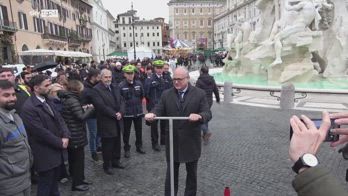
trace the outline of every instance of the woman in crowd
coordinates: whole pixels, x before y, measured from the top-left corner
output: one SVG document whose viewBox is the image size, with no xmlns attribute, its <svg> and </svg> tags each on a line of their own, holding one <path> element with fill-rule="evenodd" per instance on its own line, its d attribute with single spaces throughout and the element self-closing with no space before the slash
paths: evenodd
<svg viewBox="0 0 348 196">
<path fill-rule="evenodd" d="M 82 106 L 80 102 L 80 95 L 83 90 L 84 86 L 80 81 L 76 80 L 69 80 L 67 86 L 67 91 L 59 91 L 58 95 L 60 99 L 63 103 L 63 108 L 62 115 L 71 133 L 71 137 L 69 141 L 68 151 L 69 171 L 72 178 L 72 191 L 87 191 L 88 189 L 89 182 L 85 181 L 84 170 L 84 146 L 88 144 L 86 130 L 86 125 L 85 121 L 93 111 L 94 109 L 92 105 Z"/>
</svg>

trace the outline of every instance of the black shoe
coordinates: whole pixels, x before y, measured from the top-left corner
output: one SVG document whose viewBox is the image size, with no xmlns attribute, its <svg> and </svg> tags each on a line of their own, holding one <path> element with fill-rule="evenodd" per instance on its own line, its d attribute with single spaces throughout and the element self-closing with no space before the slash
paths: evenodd
<svg viewBox="0 0 348 196">
<path fill-rule="evenodd" d="M 82 184 L 87 185 L 92 185 L 93 183 L 89 181 L 84 180 L 83 179 Z"/>
<path fill-rule="evenodd" d="M 126 158 L 130 158 L 130 151 L 128 150 L 129 151 L 125 151 L 124 157 Z"/>
<path fill-rule="evenodd" d="M 109 168 L 104 168 L 104 172 L 108 175 L 114 175 L 114 172 Z"/>
<path fill-rule="evenodd" d="M 114 168 L 123 169 L 126 167 L 122 164 L 121 163 L 120 161 L 115 162 L 117 163 L 112 163 L 112 167 Z"/>
<path fill-rule="evenodd" d="M 98 156 L 96 152 L 93 152 L 91 156 L 94 161 L 98 161 L 99 160 Z"/>
<path fill-rule="evenodd" d="M 146 152 L 140 147 L 136 149 L 137 152 L 141 154 L 146 154 Z"/>
<path fill-rule="evenodd" d="M 83 184 L 82 185 L 74 186 L 72 187 L 72 191 L 88 191 L 89 189 L 89 187 L 87 185 Z"/>
<path fill-rule="evenodd" d="M 153 150 L 158 151 L 158 152 L 161 151 L 160 146 L 157 144 L 152 146 Z"/>
</svg>

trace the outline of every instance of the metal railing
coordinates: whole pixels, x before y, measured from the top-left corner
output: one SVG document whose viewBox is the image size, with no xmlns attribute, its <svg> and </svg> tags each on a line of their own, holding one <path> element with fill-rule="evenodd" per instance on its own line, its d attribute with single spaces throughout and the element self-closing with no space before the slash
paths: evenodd
<svg viewBox="0 0 348 196">
<path fill-rule="evenodd" d="M 16 32 L 17 30 L 17 26 L 15 22 L 11 22 L 3 20 L 0 20 L 0 30 L 5 31 L 12 32 Z"/>
<path fill-rule="evenodd" d="M 169 120 L 169 144 L 170 160 L 169 158 L 170 164 L 170 174 L 171 196 L 174 196 L 174 162 L 173 145 L 173 120 L 187 120 L 190 118 L 186 117 L 155 117 L 155 120 Z"/>
<path fill-rule="evenodd" d="M 56 35 L 50 34 L 46 32 L 41 35 L 43 40 L 51 39 L 56 40 L 63 41 L 67 42 L 68 40 L 69 39 L 65 36 Z"/>
</svg>

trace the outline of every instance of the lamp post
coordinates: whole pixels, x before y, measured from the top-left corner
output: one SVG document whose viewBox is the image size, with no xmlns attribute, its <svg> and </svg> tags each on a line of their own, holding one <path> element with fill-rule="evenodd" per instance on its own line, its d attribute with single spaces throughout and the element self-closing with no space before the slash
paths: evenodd
<svg viewBox="0 0 348 196">
<path fill-rule="evenodd" d="M 132 33 L 133 39 L 133 43 L 134 55 L 134 59 L 136 62 L 136 52 L 135 37 L 135 26 L 134 28 L 135 24 L 134 18 L 133 5 L 133 1 L 131 5 L 132 15 L 132 25 L 133 35 Z"/>
</svg>

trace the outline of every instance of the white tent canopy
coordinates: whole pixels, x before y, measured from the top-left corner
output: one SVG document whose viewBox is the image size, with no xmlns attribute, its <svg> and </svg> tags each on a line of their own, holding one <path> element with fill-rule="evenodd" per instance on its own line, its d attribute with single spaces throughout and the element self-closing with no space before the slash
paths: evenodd
<svg viewBox="0 0 348 196">
<path fill-rule="evenodd" d="M 145 46 L 141 45 L 141 46 L 136 47 L 136 58 L 141 60 L 146 57 L 150 58 L 154 57 L 153 58 L 157 55 L 153 52 L 153 50 Z M 128 56 L 129 61 L 130 60 L 134 60 L 134 48 L 132 47 L 130 48 L 129 48 L 127 52 Z"/>
<path fill-rule="evenodd" d="M 92 57 L 92 55 L 87 53 L 71 51 L 52 50 L 43 49 L 35 49 L 33 50 L 23 51 L 18 54 L 21 56 L 55 56 L 72 57 Z"/>
</svg>

